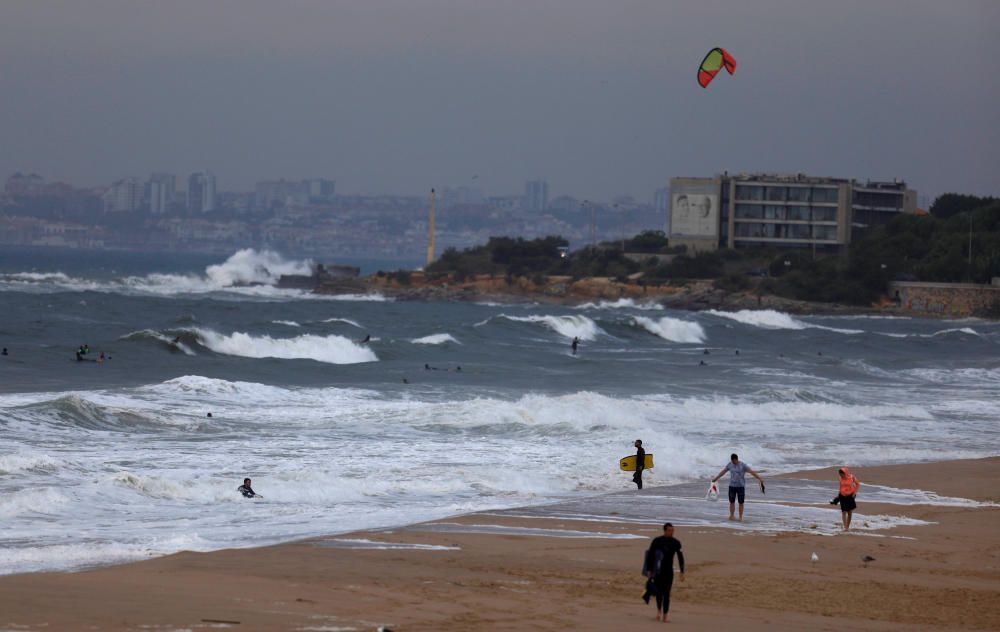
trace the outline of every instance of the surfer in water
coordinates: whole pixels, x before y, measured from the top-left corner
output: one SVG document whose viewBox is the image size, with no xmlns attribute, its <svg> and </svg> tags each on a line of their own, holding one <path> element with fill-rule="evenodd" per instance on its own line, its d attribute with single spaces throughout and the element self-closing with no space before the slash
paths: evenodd
<svg viewBox="0 0 1000 632">
<path fill-rule="evenodd" d="M 643 574 L 654 582 L 657 607 L 657 620 L 667 622 L 670 602 L 670 594 L 674 577 L 673 566 L 675 554 L 678 562 L 680 574 L 680 580 L 684 582 L 684 575 L 685 563 L 680 541 L 673 537 L 674 531 L 673 525 L 668 522 L 663 525 L 663 535 L 653 539 L 645 555 L 643 569 Z"/>
<path fill-rule="evenodd" d="M 576 356 L 578 347 L 580 341 L 578 337 L 574 337 L 572 343 L 571 342 L 572 355 Z"/>
<path fill-rule="evenodd" d="M 359 341 L 359 344 L 365 344 L 369 342 L 370 342 L 371 338 L 370 333 L 363 338 L 363 339 Z"/>
<path fill-rule="evenodd" d="M 237 488 L 237 489 L 244 497 L 249 498 L 260 497 L 252 488 L 251 483 L 251 478 L 245 478 L 242 485 Z"/>
<path fill-rule="evenodd" d="M 643 488 L 642 475 L 644 469 L 645 457 L 645 451 L 642 445 L 642 441 L 638 439 L 633 443 L 637 450 L 636 457 L 636 468 L 635 473 L 633 476 L 633 482 L 637 483 L 637 487 L 640 491 Z"/>
<path fill-rule="evenodd" d="M 5 346 L 0 353 L 0 355 L 4 356 L 8 356 L 8 350 Z"/>
<path fill-rule="evenodd" d="M 734 519 L 737 498 L 739 503 L 739 521 L 743 521 L 745 496 L 745 474 L 749 473 L 759 481 L 762 493 L 764 492 L 764 480 L 744 462 L 740 461 L 738 455 L 733 453 L 729 462 L 711 482 L 715 482 L 729 471 L 730 479 L 728 492 L 729 500 L 729 521 Z"/>
</svg>

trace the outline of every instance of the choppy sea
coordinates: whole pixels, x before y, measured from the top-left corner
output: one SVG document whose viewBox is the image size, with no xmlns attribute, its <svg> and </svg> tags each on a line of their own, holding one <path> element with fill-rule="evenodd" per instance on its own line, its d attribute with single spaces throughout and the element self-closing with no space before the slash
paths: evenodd
<svg viewBox="0 0 1000 632">
<path fill-rule="evenodd" d="M 0 573 L 70 569 L 173 552 L 261 545 L 308 536 L 403 524 L 478 510 L 531 506 L 627 490 L 631 482 L 616 466 L 638 437 L 656 457 L 647 485 L 693 483 L 714 476 L 734 451 L 757 470 L 771 473 L 844 463 L 860 465 L 1000 455 L 1000 323 L 976 320 L 949 321 L 908 318 L 794 316 L 774 311 L 680 313 L 637 301 L 602 302 L 579 306 L 398 302 L 379 295 L 318 296 L 273 287 L 278 274 L 306 271 L 309 263 L 249 250 L 215 262 L 165 257 L 89 259 L 82 255 L 0 257 L 0 345 L 9 349 L 0 366 Z M 246 475 L 263 498 L 249 502 L 234 491 Z M 82 344 L 110 360 L 76 362 L 74 352 Z M 578 356 L 569 349 L 573 336 L 581 339 Z"/>
</svg>

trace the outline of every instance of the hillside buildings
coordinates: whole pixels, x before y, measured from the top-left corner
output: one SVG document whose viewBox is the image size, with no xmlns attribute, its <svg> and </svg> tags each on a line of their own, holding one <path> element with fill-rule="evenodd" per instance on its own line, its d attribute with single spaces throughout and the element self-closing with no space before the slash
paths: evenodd
<svg viewBox="0 0 1000 632">
<path fill-rule="evenodd" d="M 714 250 L 718 248 L 785 247 L 837 251 L 851 243 L 853 230 L 884 224 L 900 213 L 916 213 L 916 192 L 907 188 L 903 181 L 888 182 L 862 181 L 803 175 L 747 174 L 732 175 L 724 174 L 713 178 L 672 178 L 670 182 L 670 206 L 666 221 L 671 245 L 685 245 L 692 251 Z"/>
</svg>

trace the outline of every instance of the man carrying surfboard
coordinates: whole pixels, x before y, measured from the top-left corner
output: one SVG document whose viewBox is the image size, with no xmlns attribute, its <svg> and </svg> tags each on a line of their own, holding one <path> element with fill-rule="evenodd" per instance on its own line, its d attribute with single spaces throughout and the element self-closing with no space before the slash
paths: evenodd
<svg viewBox="0 0 1000 632">
<path fill-rule="evenodd" d="M 746 464 L 740 461 L 737 454 L 733 453 L 730 461 L 711 482 L 715 482 L 729 471 L 730 477 L 728 494 L 729 498 L 729 520 L 734 520 L 735 506 L 738 498 L 739 504 L 739 520 L 743 521 L 745 496 L 745 474 L 749 473 L 759 480 L 762 493 L 764 489 L 764 480 Z"/>
<path fill-rule="evenodd" d="M 642 445 L 641 439 L 638 439 L 633 443 L 637 450 L 636 457 L 636 469 L 632 479 L 636 483 L 639 490 L 643 489 L 642 476 L 643 471 L 645 468 L 645 451 Z"/>
</svg>

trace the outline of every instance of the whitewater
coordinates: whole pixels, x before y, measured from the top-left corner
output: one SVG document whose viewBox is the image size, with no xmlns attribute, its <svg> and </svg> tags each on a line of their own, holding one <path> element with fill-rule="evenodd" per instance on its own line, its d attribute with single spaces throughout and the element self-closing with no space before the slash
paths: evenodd
<svg viewBox="0 0 1000 632">
<path fill-rule="evenodd" d="M 243 250 L 220 262 L 190 267 L 153 260 L 95 273 L 82 264 L 40 269 L 36 262 L 6 262 L 0 269 L 0 346 L 10 348 L 0 367 L 0 573 L 81 568 L 176 552 L 259 545 L 461 514 L 578 500 L 612 492 L 628 493 L 629 482 L 616 465 L 639 437 L 657 459 L 648 484 L 700 487 L 734 452 L 767 475 L 810 467 L 910 462 L 1000 455 L 1000 325 L 989 321 L 796 316 L 773 311 L 681 312 L 627 300 L 573 306 L 399 302 L 357 294 L 330 301 L 274 287 L 276 277 L 311 265 L 272 253 Z M 76 363 L 73 352 L 83 343 L 111 360 Z M 694 525 L 713 520 L 693 498 L 683 516 Z M 235 489 L 247 475 L 264 499 L 247 501 Z M 794 524 L 813 522 L 804 512 Z"/>
</svg>

